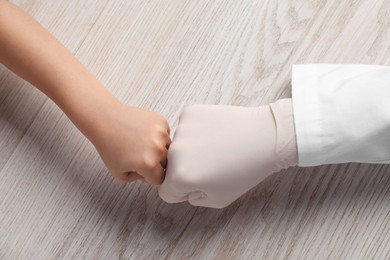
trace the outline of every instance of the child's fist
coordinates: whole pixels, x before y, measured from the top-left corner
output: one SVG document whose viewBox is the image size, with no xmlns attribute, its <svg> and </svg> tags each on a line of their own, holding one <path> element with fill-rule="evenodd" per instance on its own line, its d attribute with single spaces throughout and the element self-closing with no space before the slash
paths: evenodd
<svg viewBox="0 0 390 260">
<path fill-rule="evenodd" d="M 142 179 L 151 184 L 159 184 L 163 181 L 165 173 L 164 172 L 167 162 L 167 150 L 171 142 L 169 134 L 169 126 L 164 117 L 157 113 L 143 110 L 138 108 L 121 105 L 113 110 L 105 121 L 105 126 L 100 128 L 96 137 L 92 141 L 107 167 L 115 178 L 122 183 L 127 183 L 138 179 Z"/>
</svg>

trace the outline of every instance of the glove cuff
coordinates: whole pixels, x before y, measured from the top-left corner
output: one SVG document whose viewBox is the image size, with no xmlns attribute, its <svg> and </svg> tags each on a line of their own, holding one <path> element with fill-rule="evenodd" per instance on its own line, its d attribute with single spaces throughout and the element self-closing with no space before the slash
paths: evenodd
<svg viewBox="0 0 390 260">
<path fill-rule="evenodd" d="M 292 102 L 290 98 L 288 99 L 281 99 L 269 105 L 273 114 L 275 120 L 276 132 L 275 155 L 276 155 L 278 166 L 282 169 L 298 165 L 298 155 L 296 138 L 293 113 Z"/>
</svg>

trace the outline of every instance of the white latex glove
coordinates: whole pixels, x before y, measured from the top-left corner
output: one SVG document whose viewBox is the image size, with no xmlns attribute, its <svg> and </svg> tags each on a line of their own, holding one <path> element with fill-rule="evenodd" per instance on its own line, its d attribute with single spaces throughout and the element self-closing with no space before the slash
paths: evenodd
<svg viewBox="0 0 390 260">
<path fill-rule="evenodd" d="M 291 99 L 283 99 L 269 105 L 254 108 L 244 107 L 204 105 L 199 105 L 188 107 L 182 112 L 177 130 L 173 141 L 168 152 L 168 163 L 165 180 L 160 187 L 159 194 L 164 201 L 171 203 L 180 202 L 188 200 L 192 205 L 208 207 L 221 208 L 228 205 L 271 174 L 285 168 L 297 165 L 298 161 Z"/>
</svg>

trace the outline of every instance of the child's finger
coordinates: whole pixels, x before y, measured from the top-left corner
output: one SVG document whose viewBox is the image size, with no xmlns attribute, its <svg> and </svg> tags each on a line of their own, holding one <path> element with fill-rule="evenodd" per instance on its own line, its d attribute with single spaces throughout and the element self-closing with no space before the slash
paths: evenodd
<svg viewBox="0 0 390 260">
<path fill-rule="evenodd" d="M 161 163 L 161 167 L 162 165 L 163 169 L 166 169 L 167 163 L 167 158 L 168 150 L 165 150 L 162 156 Z"/>
<path fill-rule="evenodd" d="M 135 172 L 128 172 L 127 175 L 127 182 L 129 183 L 143 178 L 142 176 Z"/>
<path fill-rule="evenodd" d="M 127 173 L 112 173 L 116 180 L 121 184 L 126 184 L 128 183 L 127 178 Z"/>
<path fill-rule="evenodd" d="M 165 120 L 164 119 L 165 128 L 167 129 L 168 137 L 170 134 L 170 127 L 167 121 Z"/>
<path fill-rule="evenodd" d="M 172 142 L 170 137 L 169 134 L 166 136 L 165 144 L 166 143 L 165 147 L 167 148 L 165 149 L 168 149 L 171 143 Z"/>
<path fill-rule="evenodd" d="M 118 182 L 122 184 L 126 184 L 134 181 L 140 179 L 144 178 L 136 172 L 121 172 L 123 173 L 115 174 L 113 175 L 118 177 L 117 178 Z"/>
<path fill-rule="evenodd" d="M 147 183 L 158 185 L 161 184 L 164 178 L 164 170 L 161 164 L 158 164 L 158 165 L 149 171 L 150 172 L 145 173 L 144 177 Z"/>
</svg>

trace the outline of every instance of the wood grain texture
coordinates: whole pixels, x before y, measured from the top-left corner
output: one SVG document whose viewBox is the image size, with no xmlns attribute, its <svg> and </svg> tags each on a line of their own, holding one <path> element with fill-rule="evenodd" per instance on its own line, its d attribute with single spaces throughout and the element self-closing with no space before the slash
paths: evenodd
<svg viewBox="0 0 390 260">
<path fill-rule="evenodd" d="M 293 168 L 274 174 L 232 205 L 220 210 L 193 207 L 185 203 L 167 205 L 158 196 L 156 187 L 138 183 L 125 186 L 117 184 L 108 173 L 93 147 L 50 100 L 5 69 L 0 67 L 0 259 L 390 259 L 390 168 L 386 165 L 353 164 L 331 165 L 309 168 Z M 306 0 L 277 1 L 249 0 L 151 0 L 147 1 L 77 0 L 59 1 L 37 0 L 14 0 L 17 4 L 32 15 L 54 34 L 123 102 L 160 112 L 167 117 L 174 131 L 181 108 L 187 105 L 198 103 L 256 106 L 290 95 L 291 65 L 295 63 L 362 63 L 390 65 L 390 2 L 385 0 L 310 1 Z"/>
</svg>

